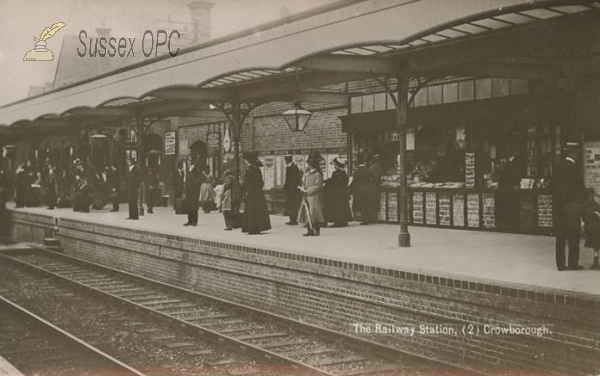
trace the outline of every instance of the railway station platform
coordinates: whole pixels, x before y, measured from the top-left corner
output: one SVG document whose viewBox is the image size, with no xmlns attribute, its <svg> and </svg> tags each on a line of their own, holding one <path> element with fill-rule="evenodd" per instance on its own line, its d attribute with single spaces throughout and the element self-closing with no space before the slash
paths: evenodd
<svg viewBox="0 0 600 376">
<path fill-rule="evenodd" d="M 48 210 L 44 208 L 16 209 L 10 203 L 0 219 L 0 236 L 23 242 L 42 242 L 45 237 L 58 238 L 65 253 L 144 276 L 353 336 L 362 337 L 406 352 L 489 374 L 514 374 L 556 371 L 566 374 L 597 374 L 600 370 L 600 358 L 596 355 L 600 344 L 600 272 L 588 269 L 592 262 L 592 251 L 582 247 L 580 263 L 586 270 L 558 272 L 554 264 L 554 237 L 418 227 L 410 227 L 412 248 L 397 247 L 398 226 L 386 224 L 364 226 L 354 223 L 345 228 L 323 228 L 320 237 L 303 237 L 304 229 L 299 226 L 286 226 L 287 217 L 271 216 L 272 229 L 260 235 L 246 235 L 237 230 L 225 232 L 222 213 L 199 213 L 198 227 L 185 227 L 186 215 L 176 215 L 171 207 L 159 207 L 135 221 L 127 220 L 127 206 L 122 204 L 120 213 L 106 210 L 77 213 L 67 209 Z M 485 328 L 531 328 L 525 336 L 515 332 L 500 334 Z M 433 330 L 420 333 L 394 329 L 423 326 Z M 542 328 L 549 330 L 537 335 L 531 333 Z M 391 329 L 381 333 L 376 327 Z"/>
<path fill-rule="evenodd" d="M 387 268 L 399 268 L 404 271 L 428 274 L 451 278 L 464 278 L 481 282 L 493 282 L 514 286 L 523 285 L 541 291 L 561 291 L 583 296 L 588 294 L 600 297 L 600 271 L 588 270 L 593 260 L 591 249 L 584 248 L 582 239 L 580 255 L 580 265 L 584 266 L 585 270 L 557 272 L 555 264 L 554 253 L 554 236 L 512 234 L 466 230 L 444 229 L 414 226 L 410 227 L 412 246 L 408 248 L 397 247 L 398 226 L 389 224 L 362 226 L 353 221 L 347 228 L 323 228 L 320 237 L 303 237 L 304 229 L 300 226 L 285 226 L 288 217 L 271 215 L 272 229 L 257 236 L 247 235 L 238 230 L 224 231 L 223 215 L 217 211 L 206 214 L 200 211 L 198 227 L 184 227 L 187 216 L 175 214 L 171 207 L 155 207 L 155 214 L 146 214 L 136 221 L 127 220 L 127 205 L 121 205 L 120 212 L 111 212 L 107 209 L 88 213 L 80 213 L 65 209 L 48 210 L 44 208 L 13 209 L 17 211 L 112 225 L 121 227 L 246 246 Z"/>
</svg>

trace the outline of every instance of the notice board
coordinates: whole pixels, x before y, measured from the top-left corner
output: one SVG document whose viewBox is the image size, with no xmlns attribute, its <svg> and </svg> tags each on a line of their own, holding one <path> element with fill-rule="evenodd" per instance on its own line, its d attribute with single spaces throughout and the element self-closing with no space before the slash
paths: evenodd
<svg viewBox="0 0 600 376">
<path fill-rule="evenodd" d="M 600 141 L 589 141 L 585 143 L 584 152 L 584 179 L 586 188 L 593 188 L 595 192 L 600 194 Z"/>
</svg>

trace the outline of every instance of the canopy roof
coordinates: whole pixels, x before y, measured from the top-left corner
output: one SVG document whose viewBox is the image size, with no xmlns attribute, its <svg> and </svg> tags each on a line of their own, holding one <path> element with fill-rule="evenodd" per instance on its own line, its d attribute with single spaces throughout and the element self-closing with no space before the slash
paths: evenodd
<svg viewBox="0 0 600 376">
<path fill-rule="evenodd" d="M 451 75 L 541 78 L 558 74 L 557 66 L 501 62 L 505 56 L 548 47 L 542 43 L 518 43 L 519 38 L 534 38 L 536 28 L 553 36 L 548 43 L 570 45 L 583 35 L 586 25 L 596 25 L 600 15 L 600 2 L 596 0 L 544 0 L 533 2 L 529 0 L 455 0 L 444 2 L 442 12 L 437 0 L 354 0 L 338 3 L 183 50 L 175 57 L 166 56 L 152 59 L 33 97 L 0 107 L 0 127 L 75 125 L 102 123 L 129 117 L 209 116 L 222 114 L 208 105 L 234 101 L 258 103 L 271 101 L 336 102 L 347 103 L 347 93 L 315 90 L 326 86 L 374 76 L 394 76 L 399 70 L 408 70 L 412 77 L 439 77 Z"/>
</svg>

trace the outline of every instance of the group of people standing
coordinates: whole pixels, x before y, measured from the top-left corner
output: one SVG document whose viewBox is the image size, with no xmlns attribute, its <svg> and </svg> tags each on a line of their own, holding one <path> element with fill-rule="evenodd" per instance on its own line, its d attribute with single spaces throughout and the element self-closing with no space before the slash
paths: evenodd
<svg viewBox="0 0 600 376">
<path fill-rule="evenodd" d="M 127 162 L 127 179 L 126 183 L 127 191 L 127 198 L 129 213 L 128 220 L 139 220 L 139 209 L 138 204 L 140 189 L 143 179 L 148 214 L 154 214 L 154 207 L 159 205 L 160 195 L 160 177 L 155 167 L 148 167 L 145 172 L 145 177 L 142 179 L 141 173 L 135 159 L 131 158 Z M 112 187 L 111 200 L 114 208 L 110 211 L 119 211 L 119 199 L 120 183 L 117 171 L 113 168 L 115 175 L 115 180 L 112 180 Z"/>
<path fill-rule="evenodd" d="M 248 165 L 244 180 L 244 185 L 240 186 L 233 171 L 229 170 L 225 171 L 222 184 L 218 184 L 217 193 L 214 186 L 215 180 L 208 168 L 199 168 L 193 158 L 189 158 L 186 170 L 181 163 L 176 174 L 175 185 L 176 209 L 178 209 L 180 199 L 188 218 L 184 226 L 198 226 L 198 211 L 201 206 L 204 213 L 209 213 L 216 207 L 215 200 L 219 202 L 220 209 L 223 214 L 225 223 L 225 230 L 229 231 L 241 227 L 243 232 L 251 234 L 258 234 L 271 228 L 270 221 L 263 189 L 264 183 L 260 169 L 261 163 L 256 153 L 244 153 L 244 159 Z M 246 205 L 242 218 L 238 212 L 243 201 Z"/>
<path fill-rule="evenodd" d="M 182 163 L 179 163 L 174 182 L 176 205 L 181 201 L 188 215 L 188 220 L 183 226 L 197 226 L 198 220 L 198 211 L 201 206 L 204 213 L 210 213 L 215 207 L 215 202 L 214 179 L 207 165 L 200 169 L 193 158 L 188 159 L 187 169 L 184 168 Z"/>
<path fill-rule="evenodd" d="M 88 170 L 79 159 L 75 159 L 69 168 L 60 169 L 48 158 L 42 168 L 35 168 L 30 161 L 17 167 L 15 181 L 15 199 L 17 208 L 34 207 L 44 204 L 51 210 L 57 207 L 67 207 L 72 206 L 75 211 L 84 212 L 89 212 L 90 205 L 97 208 L 100 203 L 107 185 L 107 173 L 104 169 L 96 170 L 92 173 L 88 173 Z"/>
<path fill-rule="evenodd" d="M 285 156 L 286 168 L 286 177 L 284 185 L 284 191 L 286 195 L 286 215 L 290 217 L 286 225 L 295 225 L 306 222 L 308 231 L 304 236 L 319 236 L 321 227 L 327 226 L 330 222 L 334 223 L 329 227 L 345 227 L 352 218 L 352 211 L 350 207 L 350 194 L 354 195 L 353 208 L 355 212 L 360 212 L 362 217 L 362 224 L 376 223 L 380 202 L 380 182 L 383 171 L 377 155 L 373 156 L 373 163 L 369 166 L 363 163 L 359 164 L 359 168 L 354 174 L 353 179 L 350 185 L 345 162 L 335 157 L 332 163 L 335 169 L 330 178 L 324 181 L 321 163 L 325 159 L 318 153 L 312 153 L 306 162 L 308 167 L 306 173 L 303 175 L 291 156 Z"/>
<path fill-rule="evenodd" d="M 14 186 L 16 206 L 18 208 L 39 206 L 45 204 L 48 209 L 72 207 L 73 211 L 87 213 L 92 209 L 102 210 L 108 202 L 112 204 L 112 211 L 119 211 L 121 196 L 121 171 L 114 165 L 102 167 L 93 167 L 79 159 L 74 159 L 68 168 L 60 169 L 48 158 L 42 168 L 35 168 L 30 162 L 17 166 Z M 139 196 L 139 188 L 142 180 L 137 166 L 134 160 L 129 160 L 127 172 L 127 194 L 130 212 L 129 219 L 138 219 L 137 201 Z M 153 208 L 158 205 L 160 192 L 159 188 L 160 178 L 156 169 L 148 167 L 144 181 L 146 190 L 145 195 L 149 214 L 153 212 Z"/>
</svg>

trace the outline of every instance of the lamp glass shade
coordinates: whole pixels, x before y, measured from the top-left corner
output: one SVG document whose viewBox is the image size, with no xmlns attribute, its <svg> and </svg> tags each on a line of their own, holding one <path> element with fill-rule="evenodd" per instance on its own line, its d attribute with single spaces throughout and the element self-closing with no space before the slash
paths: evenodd
<svg viewBox="0 0 600 376">
<path fill-rule="evenodd" d="M 298 104 L 296 104 L 294 109 L 288 110 L 282 114 L 291 131 L 303 131 L 306 127 L 312 115 L 311 112 L 304 109 Z"/>
</svg>

